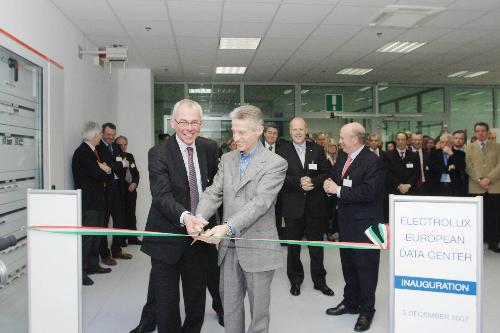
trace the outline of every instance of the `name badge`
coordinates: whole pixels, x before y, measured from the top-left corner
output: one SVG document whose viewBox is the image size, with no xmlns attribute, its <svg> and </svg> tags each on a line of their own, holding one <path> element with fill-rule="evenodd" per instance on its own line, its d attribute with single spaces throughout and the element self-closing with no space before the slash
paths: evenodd
<svg viewBox="0 0 500 333">
<path fill-rule="evenodd" d="M 313 163 L 312 163 L 308 165 L 309 170 L 317 170 L 317 164 Z"/>
<path fill-rule="evenodd" d="M 131 168 L 135 168 L 136 167 L 134 163 L 132 163 L 131 166 Z"/>
<path fill-rule="evenodd" d="M 406 166 L 406 168 L 413 168 L 413 166 L 414 168 L 413 163 L 407 163 Z"/>
<path fill-rule="evenodd" d="M 343 186 L 350 187 L 351 189 L 352 185 L 352 180 L 347 178 L 348 179 L 343 179 Z"/>
<path fill-rule="evenodd" d="M 121 162 L 122 161 L 122 157 L 118 157 L 120 156 L 116 157 L 116 161 Z"/>
</svg>

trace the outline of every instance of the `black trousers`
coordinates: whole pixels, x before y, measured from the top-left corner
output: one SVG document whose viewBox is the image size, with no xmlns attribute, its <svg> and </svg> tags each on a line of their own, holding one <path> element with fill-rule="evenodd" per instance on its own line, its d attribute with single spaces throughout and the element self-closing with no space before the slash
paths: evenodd
<svg viewBox="0 0 500 333">
<path fill-rule="evenodd" d="M 106 198 L 105 221 L 104 219 L 105 226 L 109 226 L 109 218 L 112 217 L 113 221 L 113 227 L 116 228 L 126 229 L 127 228 L 124 217 L 124 200 L 123 185 L 119 180 L 109 183 L 106 189 L 105 200 Z M 99 251 L 101 258 L 118 254 L 122 251 L 121 247 L 125 245 L 126 236 L 113 236 L 111 248 L 111 253 L 108 247 L 108 243 L 107 236 L 101 236 L 100 248 Z"/>
<path fill-rule="evenodd" d="M 489 249 L 494 249 L 498 248 L 500 228 L 500 211 L 499 207 L 500 201 L 500 194 L 495 194 L 485 193 L 483 196 L 483 226 L 486 233 L 485 235 L 487 240 Z"/>
<path fill-rule="evenodd" d="M 380 255 L 380 250 L 364 250 L 340 249 L 341 262 L 344 279 L 346 284 L 344 288 L 344 303 L 346 307 L 359 309 L 361 314 L 372 314 L 376 311 L 374 307 L 375 301 L 375 293 L 378 280 L 378 274 Z"/>
<path fill-rule="evenodd" d="M 100 236 L 82 236 L 82 271 L 85 275 L 88 271 L 96 268 L 99 262 L 99 254 Z M 104 210 L 84 210 L 82 213 L 82 226 L 100 227 L 104 226 Z"/>
<path fill-rule="evenodd" d="M 185 250 L 179 261 L 174 264 L 169 264 L 154 258 L 151 259 L 152 267 L 151 277 L 154 288 L 154 301 L 157 324 L 157 329 L 159 333 L 181 332 L 184 333 L 199 333 L 203 324 L 204 319 L 206 295 L 207 271 L 207 256 L 206 247 L 196 246 L 186 246 Z M 180 298 L 179 283 L 182 279 L 182 285 L 186 316 L 183 324 L 181 320 L 179 305 Z"/>
<path fill-rule="evenodd" d="M 282 216 L 281 199 L 279 197 L 278 199 L 275 206 L 275 212 L 276 226 L 279 238 L 280 239 L 282 240 L 286 238 L 286 228 L 282 226 L 282 221 L 283 217 Z"/>
<path fill-rule="evenodd" d="M 126 184 L 127 188 L 125 190 L 124 200 L 125 202 L 124 209 L 124 213 L 125 225 L 127 229 L 132 230 L 137 230 L 136 206 L 137 196 L 137 191 L 129 192 L 128 189 L 129 184 Z M 127 239 L 136 239 L 138 236 L 131 236 Z"/>
<path fill-rule="evenodd" d="M 220 281 L 220 270 L 218 264 L 218 255 L 217 248 L 209 244 L 207 254 L 208 258 L 207 277 L 207 287 L 212 298 L 212 308 L 217 313 L 223 313 L 223 307 L 220 295 L 219 287 Z M 154 300 L 154 288 L 152 280 L 152 272 L 150 274 L 147 297 L 147 301 L 143 308 L 141 316 L 140 322 L 145 324 L 147 326 L 156 326 L 156 318 Z"/>
<path fill-rule="evenodd" d="M 287 238 L 290 240 L 301 240 L 305 236 L 306 240 L 319 241 L 323 240 L 325 222 L 324 221 L 325 217 L 311 217 L 305 216 L 299 219 L 293 219 L 285 218 Z M 300 258 L 301 246 L 295 245 L 288 245 L 287 266 L 287 274 L 291 284 L 296 284 L 300 285 L 304 279 L 304 270 Z M 315 286 L 320 286 L 325 283 L 326 271 L 323 264 L 324 254 L 323 248 L 319 247 L 309 247 L 310 263 L 311 276 Z"/>
</svg>

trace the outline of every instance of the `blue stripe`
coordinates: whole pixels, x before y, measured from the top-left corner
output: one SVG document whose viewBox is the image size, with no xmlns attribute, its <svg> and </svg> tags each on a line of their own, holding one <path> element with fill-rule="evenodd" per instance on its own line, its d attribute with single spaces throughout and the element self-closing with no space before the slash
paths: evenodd
<svg viewBox="0 0 500 333">
<path fill-rule="evenodd" d="M 427 278 L 406 276 L 395 276 L 395 288 L 400 289 L 415 290 L 432 292 L 443 293 L 447 293 L 467 295 L 476 295 L 476 282 L 470 281 L 451 280 Z"/>
</svg>

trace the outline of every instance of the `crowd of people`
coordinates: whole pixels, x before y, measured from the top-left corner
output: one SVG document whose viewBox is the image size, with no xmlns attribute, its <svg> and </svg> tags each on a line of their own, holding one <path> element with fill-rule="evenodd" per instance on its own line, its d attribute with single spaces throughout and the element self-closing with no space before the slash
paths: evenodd
<svg viewBox="0 0 500 333">
<path fill-rule="evenodd" d="M 169 123 L 176 133 L 170 136 L 164 134 L 148 154 L 148 167 L 152 200 L 145 230 L 186 235 L 191 237 L 144 237 L 141 250 L 151 257 L 148 293 L 139 324 L 131 333 L 152 332 L 200 332 L 204 319 L 206 287 L 212 295 L 212 306 L 227 333 L 245 332 L 244 299 L 248 293 L 251 310 L 249 333 L 269 331 L 271 287 L 274 271 L 282 266 L 282 253 L 278 243 L 256 243 L 244 238 L 322 241 L 326 237 L 330 241 L 367 242 L 364 230 L 381 222 L 388 223 L 388 198 L 389 194 L 406 195 L 458 196 L 481 195 L 484 199 L 484 235 L 490 250 L 499 254 L 500 212 L 494 205 L 500 203 L 500 146 L 486 123 L 480 122 L 474 125 L 475 140 L 467 143 L 466 131 L 442 132 L 436 139 L 417 133 L 399 132 L 385 146 L 378 134 L 368 133 L 360 123 L 349 123 L 340 129 L 338 144 L 327 133 L 309 134 L 306 120 L 298 116 L 290 121 L 290 141 L 282 139 L 276 123 L 265 124 L 261 110 L 251 105 L 240 106 L 231 112 L 232 139 L 224 145 L 224 155 L 214 141 L 200 136 L 204 111 L 198 103 L 185 99 L 175 104 Z M 139 175 L 133 156 L 127 152 L 127 139 L 121 135 L 115 139 L 116 126 L 108 122 L 101 126 L 92 122 L 86 124 L 82 134 L 83 142 L 74 153 L 72 165 L 76 188 L 82 189 L 83 226 L 108 227 L 110 215 L 115 228 L 136 229 L 135 205 Z M 341 248 L 340 255 L 345 284 L 342 303 L 326 310 L 326 315 L 359 314 L 353 329 L 358 332 L 369 330 L 375 313 L 375 302 L 380 252 Z M 142 244 L 137 237 L 114 236 L 110 249 L 105 236 L 84 236 L 82 262 L 84 286 L 94 284 L 88 275 L 112 271 L 100 265 L 112 266 L 117 264 L 116 259 L 132 259 L 123 249 L 128 244 Z M 314 289 L 326 296 L 333 296 L 334 292 L 327 283 L 323 247 L 309 247 L 310 271 Z M 290 284 L 290 294 L 299 297 L 305 273 L 300 257 L 301 245 L 287 245 L 286 271 Z M 181 322 L 179 281 L 181 281 L 186 318 Z"/>
</svg>

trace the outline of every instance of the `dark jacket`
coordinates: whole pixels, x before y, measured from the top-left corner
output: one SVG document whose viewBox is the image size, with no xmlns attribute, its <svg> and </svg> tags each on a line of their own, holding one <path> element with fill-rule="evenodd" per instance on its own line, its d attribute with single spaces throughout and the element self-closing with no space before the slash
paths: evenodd
<svg viewBox="0 0 500 333">
<path fill-rule="evenodd" d="M 386 157 L 386 182 L 388 193 L 401 195 L 397 188 L 401 184 L 410 184 L 411 188 L 407 194 L 413 194 L 417 192 L 416 186 L 418 178 L 420 174 L 420 160 L 418 154 L 415 153 L 407 149 L 405 153 L 405 158 L 401 159 L 399 153 L 396 149 L 393 151 L 387 152 Z"/>
<path fill-rule="evenodd" d="M 175 135 L 167 141 L 160 143 L 149 150 L 148 157 L 148 168 L 152 201 L 147 220 L 146 231 L 156 231 L 170 233 L 186 234 L 186 228 L 180 225 L 180 216 L 185 211 L 191 211 L 189 186 L 187 172 L 178 143 Z M 186 246 L 190 246 L 191 238 L 187 237 L 145 237 L 141 250 L 152 257 L 167 263 L 175 263 L 182 255 Z M 218 148 L 214 140 L 198 137 L 195 142 L 203 190 L 211 184 L 217 171 L 218 163 Z M 201 242 L 197 242 L 192 246 L 204 246 Z"/>
<path fill-rule="evenodd" d="M 323 183 L 327 176 L 329 165 L 323 148 L 315 143 L 306 142 L 306 150 L 304 168 L 292 142 L 282 144 L 275 152 L 288 162 L 288 167 L 284 184 L 280 194 L 282 213 L 284 218 L 298 219 L 305 215 L 313 217 L 327 217 L 326 200 L 326 196 L 323 187 Z M 314 184 L 314 190 L 307 192 L 301 188 L 300 178 L 305 176 L 309 176 Z M 310 168 L 316 163 L 316 171 Z"/>
<path fill-rule="evenodd" d="M 140 176 L 139 171 L 136 164 L 134 156 L 131 153 L 125 152 L 123 154 L 129 162 L 129 168 L 132 178 L 132 183 L 139 184 Z"/>
<path fill-rule="evenodd" d="M 430 174 L 431 194 L 438 194 L 441 183 L 441 177 L 444 172 L 449 174 L 454 195 L 461 196 L 467 196 L 466 186 L 465 169 L 466 165 L 465 158 L 465 153 L 461 151 L 453 149 L 453 155 L 448 157 L 447 163 L 445 164 L 443 150 L 441 149 L 436 149 L 431 152 L 430 157 Z M 449 170 L 450 165 L 454 165 L 454 169 Z"/>
<path fill-rule="evenodd" d="M 342 177 L 342 171 L 347 159 L 347 154 L 340 155 L 338 160 L 331 170 L 329 175 L 335 183 L 341 186 L 340 194 L 340 198 L 337 198 L 338 218 L 340 237 L 341 241 L 364 242 L 369 241 L 363 232 L 370 226 L 376 227 L 377 224 L 383 222 L 383 197 L 385 176 L 383 160 L 370 151 L 368 147 L 364 147 L 355 159 Z M 343 180 L 349 178 L 352 183 L 350 187 L 343 185 Z"/>
<path fill-rule="evenodd" d="M 75 187 L 75 189 L 82 189 L 82 210 L 104 210 L 105 203 L 104 194 L 104 187 L 105 183 L 108 179 L 108 175 L 99 168 L 95 154 L 87 143 L 83 142 L 74 152 L 72 160 L 72 169 Z"/>
</svg>

